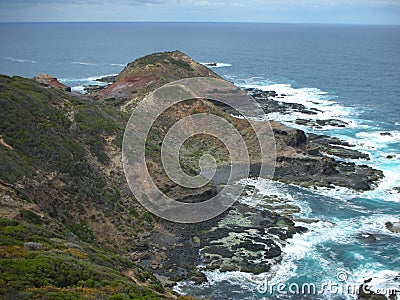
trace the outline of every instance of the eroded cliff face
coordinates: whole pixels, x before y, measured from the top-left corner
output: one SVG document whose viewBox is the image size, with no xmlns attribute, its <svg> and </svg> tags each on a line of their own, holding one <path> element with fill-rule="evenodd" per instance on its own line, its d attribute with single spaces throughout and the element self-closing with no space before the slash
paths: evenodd
<svg viewBox="0 0 400 300">
<path fill-rule="evenodd" d="M 130 111 L 135 105 L 139 101 L 150 92 L 166 84 L 180 79 L 196 77 L 202 77 L 221 78 L 219 76 L 204 66 L 196 62 L 186 55 L 177 50 L 170 52 L 152 54 L 138 59 L 133 62 L 128 64 L 121 73 L 117 76 L 112 84 L 98 92 L 95 98 L 107 101 L 116 105 L 121 105 L 122 110 L 126 111 Z"/>
<path fill-rule="evenodd" d="M 40 83 L 44 84 L 46 86 L 55 88 L 60 89 L 64 91 L 71 92 L 71 88 L 59 82 L 57 78 L 54 77 L 47 74 L 39 74 L 39 75 L 33 78 L 35 80 Z"/>
<path fill-rule="evenodd" d="M 12 299 L 21 299 L 67 297 L 86 299 L 108 299 L 113 295 L 138 297 L 177 298 L 162 287 L 160 283 L 153 275 L 122 255 L 141 244 L 141 237 L 153 229 L 153 218 L 133 199 L 124 177 L 121 162 L 121 148 L 123 129 L 128 116 L 113 107 L 94 103 L 87 97 L 74 95 L 35 81 L 18 77 L 0 76 L 0 261 L 1 265 L 0 280 L 0 296 Z"/>
<path fill-rule="evenodd" d="M 266 268 L 280 259 L 280 247 L 268 237 L 255 243 L 269 245 L 259 258 L 256 253 L 261 246 L 250 243 L 255 236 L 241 234 L 248 231 L 261 233 L 269 230 L 283 242 L 293 234 L 305 230 L 295 227 L 290 215 L 297 209 L 289 206 L 285 214 L 273 210 L 262 213 L 239 204 L 217 218 L 197 225 L 175 224 L 161 220 L 143 209 L 133 196 L 126 181 L 122 165 L 122 136 L 131 111 L 144 96 L 160 86 L 179 79 L 202 76 L 220 78 L 216 74 L 178 51 L 150 55 L 130 63 L 113 81 L 110 85 L 90 96 L 79 96 L 51 87 L 52 83 L 5 76 L 0 76 L 0 188 L 0 216 L 28 224 L 34 222 L 46 228 L 62 232 L 65 240 L 84 242 L 118 252 L 169 279 L 178 280 L 189 277 L 201 282 L 205 277 L 195 268 L 197 263 L 206 261 L 209 269 L 234 270 L 239 269 L 254 273 L 266 271 L 250 261 L 263 261 Z M 308 137 L 303 131 L 270 121 L 274 133 L 277 159 L 274 179 L 306 186 L 318 185 L 327 186 L 334 184 L 360 190 L 369 190 L 382 175 L 380 171 L 370 168 L 336 160 L 323 154 L 331 144 L 323 137 Z M 216 186 L 212 181 L 200 191 L 184 189 L 172 182 L 164 172 L 160 159 L 160 144 L 167 131 L 177 120 L 197 112 L 216 114 L 232 123 L 243 134 L 250 156 L 252 166 L 255 171 L 260 163 L 260 146 L 248 122 L 232 116 L 228 108 L 202 98 L 177 105 L 164 113 L 154 124 L 147 143 L 148 167 L 159 188 L 180 201 L 193 202 L 205 200 L 216 194 Z M 229 164 L 228 152 L 218 140 L 206 135 L 198 135 L 182 147 L 182 166 L 190 175 L 199 172 L 198 159 L 204 153 L 215 155 L 219 168 Z M 229 244 L 210 247 L 216 243 L 229 237 L 233 240 Z M 266 198 L 264 204 L 268 206 L 283 199 Z M 248 257 L 240 258 L 241 250 L 252 247 Z M 248 220 L 239 226 L 236 222 L 237 218 Z M 197 255 L 200 248 L 206 249 L 201 256 Z M 238 263 L 228 259 L 237 256 Z"/>
<path fill-rule="evenodd" d="M 312 142 L 303 131 L 288 127 L 275 121 L 269 121 L 274 132 L 276 147 L 276 159 L 275 179 L 306 186 L 317 185 L 324 186 L 337 185 L 359 190 L 369 190 L 375 181 L 382 177 L 382 173 L 364 165 L 360 166 L 336 160 L 324 154 L 331 148 L 338 154 L 345 158 L 351 158 L 356 154 L 362 158 L 368 158 L 366 154 L 356 153 L 341 147 L 340 143 L 330 140 L 326 141 L 313 135 Z M 179 51 L 153 54 L 139 59 L 130 64 L 118 75 L 113 83 L 93 96 L 96 99 L 100 99 L 109 104 L 120 105 L 123 111 L 131 111 L 140 100 L 151 91 L 167 83 L 186 78 L 195 77 L 203 77 L 220 78 L 219 76 Z M 154 126 L 156 133 L 150 141 L 150 147 L 157 148 L 157 144 L 162 142 L 163 133 L 179 119 L 197 112 L 217 114 L 235 124 L 242 132 L 246 132 L 245 138 L 253 166 L 257 169 L 260 148 L 248 122 L 231 117 L 232 109 L 215 101 L 193 101 L 188 105 L 179 105 L 168 111 L 168 118 Z M 224 152 L 221 144 L 217 145 L 208 138 L 198 138 L 196 146 L 201 153 L 219 154 L 220 166 L 228 161 L 220 154 Z M 281 107 L 275 103 L 277 101 L 271 101 L 261 107 L 267 112 Z M 156 166 L 160 166 L 160 162 L 151 165 L 156 173 L 164 173 Z M 196 169 L 197 163 L 186 164 L 186 167 Z M 193 162 L 190 155 L 182 161 Z M 161 182 L 168 182 L 167 176 L 162 176 Z M 261 97 L 253 91 L 254 97 Z M 150 160 L 154 159 L 150 155 Z"/>
</svg>

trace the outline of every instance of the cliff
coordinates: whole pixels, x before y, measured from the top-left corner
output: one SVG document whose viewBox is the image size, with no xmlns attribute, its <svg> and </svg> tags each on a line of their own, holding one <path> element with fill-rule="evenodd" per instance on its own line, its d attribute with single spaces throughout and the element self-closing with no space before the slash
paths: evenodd
<svg viewBox="0 0 400 300">
<path fill-rule="evenodd" d="M 47 74 L 39 74 L 39 75 L 33 78 L 35 80 L 40 83 L 44 84 L 46 86 L 55 88 L 60 89 L 64 91 L 71 92 L 71 88 L 61 83 L 57 80 L 58 79 Z"/>
<path fill-rule="evenodd" d="M 122 255 L 140 243 L 140 236 L 152 228 L 153 218 L 131 199 L 119 161 L 122 135 L 127 116 L 112 107 L 94 103 L 88 98 L 74 96 L 59 89 L 50 88 L 32 80 L 16 77 L 0 76 L 0 131 L 1 135 L 0 158 L 0 295 L 7 298 L 18 299 L 69 297 L 73 299 L 108 299 L 114 295 L 137 297 L 175 298 L 170 292 L 166 291 L 154 276 Z"/>
<path fill-rule="evenodd" d="M 122 137 L 130 112 L 147 93 L 167 83 L 178 79 L 201 76 L 220 78 L 216 74 L 178 51 L 150 55 L 130 63 L 107 87 L 91 95 L 75 95 L 46 82 L 16 77 L 0 76 L 0 255 L 1 263 L 0 284 L 2 296 L 26 299 L 37 295 L 46 299 L 65 294 L 86 298 L 108 299 L 111 295 L 124 294 L 130 297 L 173 297 L 146 268 L 156 272 L 166 285 L 186 277 L 200 282 L 205 280 L 204 275 L 195 266 L 204 261 L 209 269 L 236 270 L 257 273 L 265 271 L 278 260 L 281 252 L 276 240 L 267 235 L 253 245 L 253 237 L 242 232 L 268 232 L 278 237 L 282 243 L 295 233 L 306 230 L 295 226 L 291 216 L 298 208 L 289 205 L 282 199 L 267 196 L 262 204 L 271 210 L 262 212 L 239 204 L 215 219 L 195 225 L 179 225 L 161 220 L 143 209 L 132 195 L 125 178 L 121 160 Z M 276 180 L 307 186 L 317 185 L 328 186 L 334 184 L 362 190 L 370 189 L 382 175 L 378 170 L 333 159 L 323 153 L 327 146 L 326 137 L 308 137 L 303 131 L 287 127 L 277 122 L 271 122 L 276 141 L 277 153 Z M 200 201 L 208 198 L 216 193 L 216 186 L 211 183 L 199 191 L 181 188 L 169 180 L 162 168 L 160 157 L 160 144 L 167 130 L 180 118 L 200 111 L 219 115 L 232 123 L 243 132 L 254 169 L 259 165 L 257 144 L 247 121 L 233 117 L 227 108 L 203 99 L 198 99 L 181 104 L 165 113 L 154 125 L 149 137 L 147 149 L 149 168 L 158 186 L 171 196 L 182 201 Z M 226 165 L 228 153 L 218 141 L 205 136 L 197 136 L 183 151 L 183 168 L 194 175 L 198 170 L 197 159 L 202 153 L 216 154 L 219 166 Z M 276 210 L 272 204 L 281 203 L 281 210 Z M 67 268 L 73 270 L 60 280 Z M 244 257 L 240 254 L 243 249 L 249 249 Z M 226 244 L 217 240 L 225 241 L 228 236 L 231 240 Z M 256 256 L 263 264 L 254 263 Z M 270 245 L 261 251 L 261 244 Z M 237 219 L 246 220 L 238 226 Z M 199 255 L 199 248 L 206 249 Z"/>
<path fill-rule="evenodd" d="M 114 79 L 112 84 L 98 92 L 94 98 L 99 99 L 115 105 L 121 105 L 123 111 L 128 111 L 139 101 L 150 92 L 170 82 L 185 78 L 198 77 L 205 77 L 220 78 L 219 76 L 204 66 L 196 62 L 186 55 L 177 50 L 172 52 L 156 53 L 138 59 L 133 62 L 128 64 L 120 74 Z"/>
</svg>

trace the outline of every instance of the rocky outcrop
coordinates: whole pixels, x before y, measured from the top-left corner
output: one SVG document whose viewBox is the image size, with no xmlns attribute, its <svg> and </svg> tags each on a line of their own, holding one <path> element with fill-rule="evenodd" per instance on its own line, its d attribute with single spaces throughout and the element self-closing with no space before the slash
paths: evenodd
<svg viewBox="0 0 400 300">
<path fill-rule="evenodd" d="M 123 110 L 129 110 L 148 93 L 165 84 L 171 82 L 184 78 L 199 77 L 206 77 L 221 78 L 209 69 L 193 60 L 188 56 L 181 52 L 176 50 L 176 51 L 152 54 L 138 59 L 133 62 L 128 64 L 120 74 L 114 79 L 112 84 L 99 91 L 95 97 L 101 100 L 107 99 L 115 105 L 122 106 Z"/>
<path fill-rule="evenodd" d="M 265 272 L 281 258 L 281 246 L 294 234 L 302 232 L 306 229 L 295 225 L 292 216 L 299 208 L 279 200 L 274 197 L 264 198 L 260 210 L 238 203 L 222 215 L 203 223 L 190 225 L 172 223 L 158 219 L 143 209 L 133 197 L 126 182 L 121 160 L 121 148 L 123 132 L 131 109 L 148 93 L 166 83 L 188 77 L 205 76 L 219 78 L 216 74 L 178 51 L 150 55 L 132 62 L 116 78 L 106 79 L 112 84 L 88 97 L 62 93 L 52 88 L 65 89 L 55 78 L 47 75 L 39 76 L 33 80 L 1 76 L 0 147 L 0 203 L 0 214 L 68 231 L 72 236 L 89 244 L 96 243 L 107 249 L 114 249 L 158 274 L 173 281 L 189 278 L 199 283 L 206 279 L 202 272 L 206 269 L 237 270 L 254 273 Z M 271 121 L 276 143 L 277 162 L 274 179 L 305 186 L 325 186 L 338 185 L 360 190 L 371 189 L 382 173 L 367 166 L 341 161 L 326 155 L 333 141 L 326 137 L 306 135 L 304 131 Z M 187 202 L 204 201 L 216 194 L 217 187 L 214 182 L 197 191 L 181 188 L 168 179 L 160 161 L 160 144 L 168 129 L 179 119 L 199 111 L 222 116 L 241 131 L 250 153 L 251 167 L 255 174 L 260 165 L 259 144 L 247 121 L 232 116 L 228 108 L 206 100 L 199 99 L 177 105 L 174 109 L 168 110 L 153 124 L 146 147 L 149 171 L 159 188 L 178 201 Z M 182 145 L 182 162 L 184 171 L 191 175 L 199 171 L 198 160 L 199 154 L 213 154 L 220 169 L 227 165 L 228 152 L 217 140 L 200 135 L 193 138 L 190 145 Z M 265 94 L 255 95 L 266 112 L 288 108 L 310 114 L 317 113 L 299 104 L 282 104 L 274 100 L 265 100 Z M 344 158 L 351 154 L 340 149 Z M 362 155 L 353 151 L 353 157 Z M 204 269 L 198 269 L 198 265 L 204 265 Z M 267 98 L 274 94 L 268 91 Z"/>
<path fill-rule="evenodd" d="M 259 89 L 253 88 L 246 88 L 245 90 L 257 101 L 266 114 L 273 113 L 278 113 L 287 114 L 295 112 L 299 112 L 303 114 L 313 115 L 317 114 L 318 110 L 314 109 L 307 109 L 303 104 L 295 103 L 288 103 L 279 101 L 274 99 L 279 99 L 284 97 L 286 95 L 280 95 L 273 91 L 263 91 Z"/>
<path fill-rule="evenodd" d="M 56 88 L 64 91 L 71 92 L 71 87 L 69 87 L 59 82 L 58 79 L 52 76 L 45 74 L 39 74 L 39 75 L 33 78 L 33 79 L 42 84 L 47 85 L 45 86 Z"/>
<path fill-rule="evenodd" d="M 272 265 L 280 262 L 282 253 L 281 247 L 286 244 L 286 240 L 290 238 L 295 234 L 304 232 L 308 229 L 296 225 L 291 218 L 291 214 L 297 212 L 299 208 L 286 204 L 281 200 L 272 197 L 265 197 L 258 208 L 253 208 L 237 202 L 227 211 L 211 220 L 196 224 L 178 224 L 160 220 L 161 229 L 152 233 L 146 240 L 148 245 L 147 256 L 143 257 L 140 250 L 131 254 L 141 264 L 153 268 L 158 275 L 174 281 L 189 279 L 199 283 L 206 281 L 206 277 L 201 273 L 207 270 L 239 271 L 257 274 L 269 271 Z M 282 212 L 282 207 L 287 211 L 286 215 Z"/>
<path fill-rule="evenodd" d="M 316 147 L 320 151 L 329 155 L 332 155 L 340 158 L 351 159 L 359 159 L 370 160 L 369 154 L 356 150 L 350 148 L 355 146 L 346 142 L 335 137 L 326 136 L 326 135 L 309 134 L 309 139 L 310 143 Z"/>
<path fill-rule="evenodd" d="M 358 291 L 358 295 L 357 300 L 394 300 L 398 299 L 400 284 L 399 286 L 400 274 L 396 275 L 395 274 L 391 275 L 387 274 L 388 275 L 384 275 L 384 278 L 377 277 L 373 277 L 366 280 L 360 286 Z"/>
<path fill-rule="evenodd" d="M 88 288 L 98 286 L 90 292 L 90 298 L 102 299 L 121 298 L 178 298 L 165 290 L 153 275 L 123 256 L 140 242 L 140 236 L 150 231 L 153 218 L 149 213 L 144 211 L 132 197 L 126 183 L 120 159 L 121 153 L 121 138 L 127 117 L 116 108 L 94 103 L 86 97 L 63 92 L 30 79 L 0 75 L 0 129 L 2 142 L 0 146 L 0 263 L 2 267 L 0 274 L 0 297 L 15 299 L 88 298 Z"/>
<path fill-rule="evenodd" d="M 400 221 L 396 222 L 386 222 L 385 225 L 387 229 L 394 233 L 400 233 Z"/>
</svg>

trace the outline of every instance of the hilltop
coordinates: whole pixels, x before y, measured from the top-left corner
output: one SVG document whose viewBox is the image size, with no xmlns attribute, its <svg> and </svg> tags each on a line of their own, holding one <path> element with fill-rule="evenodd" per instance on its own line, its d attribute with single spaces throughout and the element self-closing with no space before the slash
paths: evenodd
<svg viewBox="0 0 400 300">
<path fill-rule="evenodd" d="M 295 226 L 292 215 L 299 209 L 276 197 L 265 197 L 263 204 L 268 210 L 263 212 L 238 203 L 222 215 L 210 221 L 191 225 L 174 224 L 157 218 L 142 208 L 132 194 L 126 181 L 121 159 L 122 137 L 131 111 L 148 93 L 165 84 L 182 78 L 199 77 L 220 78 L 217 74 L 197 63 L 180 51 L 153 54 L 132 62 L 106 87 L 87 95 L 72 93 L 45 76 L 46 82 L 18 77 L 0 76 L 0 225 L 1 232 L 0 259 L 2 296 L 28 298 L 35 295 L 48 299 L 65 294 L 89 298 L 94 294 L 102 300 L 113 295 L 118 299 L 173 297 L 161 284 L 159 280 L 165 285 L 187 278 L 200 282 L 206 280 L 204 274 L 195 266 L 204 262 L 209 269 L 238 270 L 254 273 L 266 272 L 281 256 L 280 245 L 294 234 L 304 232 L 305 228 Z M 324 136 L 311 136 L 302 131 L 271 121 L 277 148 L 276 180 L 304 186 L 326 186 L 338 185 L 360 190 L 370 190 L 383 173 L 369 167 L 335 159 L 324 154 L 335 144 L 340 151 L 342 141 Z M 181 104 L 163 114 L 153 127 L 146 148 L 151 173 L 160 188 L 174 198 L 183 201 L 200 201 L 214 196 L 218 188 L 211 182 L 200 190 L 183 189 L 170 181 L 163 170 L 160 160 L 160 144 L 167 130 L 180 118 L 200 111 L 215 114 L 224 118 L 241 130 L 249 147 L 252 165 L 257 167 L 257 144 L 246 120 L 235 118 L 227 108 L 205 99 L 195 99 Z M 199 136 L 183 147 L 183 167 L 190 175 L 198 172 L 197 158 L 205 153 L 216 154 L 219 167 L 226 164 L 228 155 L 222 144 L 206 136 Z M 268 232 L 264 239 L 254 240 L 254 236 L 243 232 Z M 64 279 L 60 279 L 64 269 L 76 270 Z M 123 294 L 128 298 L 117 298 L 117 294 Z M 206 249 L 199 255 L 199 248 Z M 148 270 L 159 276 L 155 278 Z M 247 249 L 246 256 L 240 254 Z"/>
</svg>

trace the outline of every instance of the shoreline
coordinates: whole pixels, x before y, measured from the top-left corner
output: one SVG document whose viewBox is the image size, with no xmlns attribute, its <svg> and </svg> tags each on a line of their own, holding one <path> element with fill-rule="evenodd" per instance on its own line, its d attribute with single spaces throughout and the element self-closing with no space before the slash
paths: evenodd
<svg viewBox="0 0 400 300">
<path fill-rule="evenodd" d="M 309 197 L 320 197 L 317 191 L 321 188 L 335 192 L 337 185 L 357 190 L 359 194 L 372 192 L 383 177 L 383 173 L 364 164 L 370 156 L 360 151 L 346 141 L 331 136 L 309 133 L 271 120 L 271 125 L 275 136 L 277 152 L 276 181 L 264 181 L 265 187 L 251 186 L 251 179 L 246 183 L 247 189 L 239 201 L 221 215 L 209 221 L 197 224 L 177 224 L 162 220 L 143 210 L 132 197 L 125 180 L 120 159 L 119 137 L 130 111 L 146 93 L 176 76 L 189 76 L 193 75 L 218 76 L 178 51 L 169 53 L 160 53 L 147 56 L 128 65 L 118 77 L 105 79 L 112 83 L 102 89 L 94 90 L 92 95 L 83 95 L 55 90 L 26 79 L 3 77 L 4 82 L 22 81 L 25 85 L 32 103 L 36 101 L 45 108 L 49 107 L 65 119 L 65 124 L 54 128 L 63 129 L 60 139 L 64 137 L 73 138 L 74 143 L 83 149 L 80 155 L 66 156 L 74 164 L 83 157 L 92 177 L 86 185 L 104 180 L 102 186 L 91 192 L 85 201 L 69 190 L 63 195 L 63 180 L 73 168 L 62 172 L 57 169 L 49 175 L 43 171 L 36 172 L 31 181 L 25 181 L 26 188 L 33 187 L 40 192 L 34 195 L 55 195 L 45 199 L 31 200 L 38 203 L 36 210 L 43 213 L 43 218 L 54 218 L 46 212 L 51 207 L 64 207 L 59 211 L 54 212 L 70 222 L 87 221 L 82 228 L 86 230 L 96 230 L 88 238 L 101 238 L 106 242 L 112 240 L 108 233 L 118 238 L 118 251 L 122 251 L 128 258 L 156 274 L 168 287 L 184 280 L 191 280 L 198 284 L 206 283 L 207 277 L 204 272 L 215 270 L 222 272 L 241 271 L 251 274 L 264 274 L 279 266 L 283 258 L 285 246 L 291 243 L 292 239 L 310 230 L 312 222 L 329 222 L 332 226 L 354 225 L 339 218 L 336 225 L 332 216 L 327 220 L 311 217 L 304 207 L 314 213 Z M 282 114 L 298 113 L 311 116 L 319 113 L 300 104 L 279 102 L 287 96 L 275 92 L 249 89 L 267 114 L 278 111 Z M 246 129 L 246 124 L 233 116 L 229 109 L 210 102 L 197 102 L 185 107 L 178 107 L 176 115 L 170 114 L 171 120 L 199 108 L 203 111 L 215 111 L 233 121 L 239 128 Z M 160 173 L 155 173 L 161 185 L 181 200 L 199 201 L 206 200 L 216 192 L 216 184 L 198 195 L 177 189 Z M 296 125 L 345 127 L 347 125 L 332 118 L 318 122 L 298 118 Z M 366 226 L 367 237 L 363 242 L 376 242 L 378 239 L 373 226 Z M 326 198 L 323 203 L 334 210 L 346 203 Z M 300 206 L 292 191 L 308 197 L 306 205 Z M 290 192 L 270 193 L 269 187 L 286 187 Z M 152 152 L 151 161 L 156 172 L 158 164 L 156 152 Z M 6 134 L 4 142 L 13 147 L 19 146 L 9 138 Z M 167 122 L 156 125 L 160 133 L 169 126 Z M 258 194 L 260 202 L 255 205 L 251 199 L 251 193 Z M 49 96 L 49 100 L 36 97 L 37 90 Z M 92 200 L 97 194 L 102 197 L 93 209 Z M 155 134 L 154 149 L 159 149 L 159 135 Z M 41 124 L 41 118 L 27 114 L 34 122 Z M 257 160 L 251 163 L 253 173 L 257 174 Z M 94 147 L 93 141 L 103 141 L 102 147 Z M 83 183 L 79 171 L 76 180 L 76 185 Z M 74 212 L 75 215 L 62 216 L 64 212 Z M 370 221 L 365 219 L 363 225 L 368 225 Z M 16 192 L 12 196 L 18 198 L 20 194 Z"/>
</svg>

